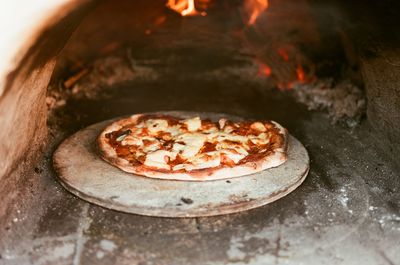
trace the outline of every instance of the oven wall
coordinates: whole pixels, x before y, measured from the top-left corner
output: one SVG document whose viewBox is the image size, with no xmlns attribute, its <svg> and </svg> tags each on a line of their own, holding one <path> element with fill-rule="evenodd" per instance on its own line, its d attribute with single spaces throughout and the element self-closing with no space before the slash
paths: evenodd
<svg viewBox="0 0 400 265">
<path fill-rule="evenodd" d="M 345 25 L 357 48 L 360 60 L 360 65 L 368 101 L 367 117 L 376 136 L 376 146 L 392 157 L 397 165 L 400 165 L 397 159 L 400 149 L 400 47 L 400 34 L 398 27 L 400 20 L 398 14 L 400 7 L 400 2 L 388 0 L 367 2 L 359 0 L 345 4 L 349 18 Z"/>
<path fill-rule="evenodd" d="M 373 46 L 364 53 L 362 60 L 362 71 L 365 83 L 368 101 L 368 106 L 367 113 L 368 119 L 375 131 L 378 139 L 377 143 L 391 154 L 397 164 L 400 164 L 397 160 L 400 149 L 400 49 L 396 47 L 391 47 L 381 42 L 375 42 Z"/>
<path fill-rule="evenodd" d="M 82 18 L 89 9 L 91 1 L 80 1 L 66 0 L 59 2 L 59 6 L 50 12 L 44 4 L 41 17 L 34 17 L 33 22 L 28 20 L 24 33 L 30 36 L 20 35 L 8 51 L 15 58 L 20 58 L 16 63 L 16 68 L 9 70 L 0 68 L 0 73 L 4 84 L 0 90 L 0 118 L 1 122 L 0 139 L 0 180 L 0 193 L 2 197 L 0 207 L 0 227 L 4 226 L 10 213 L 29 201 L 28 197 L 40 190 L 38 187 L 40 182 L 38 173 L 41 169 L 34 166 L 41 154 L 41 148 L 45 145 L 47 134 L 46 120 L 47 122 L 46 90 L 56 62 L 57 56 Z M 14 21 L 7 21 L 8 25 L 14 25 Z M 3 13 L 12 11 L 3 9 Z M 16 15 L 14 19 L 19 19 Z"/>
</svg>

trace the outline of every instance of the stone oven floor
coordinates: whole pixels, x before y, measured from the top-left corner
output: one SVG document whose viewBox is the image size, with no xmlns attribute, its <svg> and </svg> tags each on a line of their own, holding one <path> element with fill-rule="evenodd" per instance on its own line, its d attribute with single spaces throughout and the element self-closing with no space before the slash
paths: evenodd
<svg viewBox="0 0 400 265">
<path fill-rule="evenodd" d="M 49 121 L 52 139 L 43 161 L 32 173 L 32 178 L 38 179 L 39 184 L 32 194 L 29 208 L 17 208 L 0 241 L 0 264 L 191 264 L 400 264 L 400 183 L 399 172 L 375 146 L 369 126 L 365 121 L 358 127 L 351 129 L 330 122 L 326 114 L 308 111 L 301 105 L 295 102 L 289 93 L 261 89 L 259 85 L 240 85 L 240 80 L 223 81 L 209 83 L 205 81 L 188 85 L 184 82 L 142 84 L 129 82 L 119 86 L 103 98 L 70 100 L 65 107 L 60 108 Z M 267 118 L 277 120 L 305 145 L 311 157 L 311 170 L 305 182 L 291 194 L 269 205 L 245 212 L 217 217 L 178 219 L 147 217 L 113 211 L 86 202 L 65 191 L 56 180 L 51 165 L 51 155 L 60 141 L 78 129 L 99 121 L 124 114 L 164 109 L 169 110 L 179 109 L 184 110 L 223 112 L 251 118 Z"/>
</svg>

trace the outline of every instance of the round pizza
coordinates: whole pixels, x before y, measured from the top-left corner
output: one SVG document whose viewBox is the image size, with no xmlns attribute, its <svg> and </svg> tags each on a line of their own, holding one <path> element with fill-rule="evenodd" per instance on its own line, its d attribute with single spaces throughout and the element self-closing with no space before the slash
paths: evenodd
<svg viewBox="0 0 400 265">
<path fill-rule="evenodd" d="M 157 114 L 138 114 L 114 122 L 104 129 L 97 139 L 102 158 L 113 165 L 127 172 L 149 177 L 163 179 L 186 180 L 202 181 L 236 177 L 250 174 L 281 165 L 287 158 L 286 152 L 288 135 L 287 130 L 274 121 L 234 121 L 223 118 L 217 120 L 203 119 L 198 116 L 187 118 L 176 116 Z"/>
</svg>

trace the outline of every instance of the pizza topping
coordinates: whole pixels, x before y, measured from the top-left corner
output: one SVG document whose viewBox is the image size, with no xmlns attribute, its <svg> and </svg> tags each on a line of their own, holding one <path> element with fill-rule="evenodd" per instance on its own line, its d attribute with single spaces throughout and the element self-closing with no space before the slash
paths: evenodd
<svg viewBox="0 0 400 265">
<path fill-rule="evenodd" d="M 201 126 L 201 121 L 199 117 L 195 117 L 195 118 L 184 120 L 183 122 L 187 127 L 187 128 L 190 132 L 195 131 L 197 131 Z"/>
<path fill-rule="evenodd" d="M 150 119 L 146 121 L 145 124 L 147 128 L 150 132 L 151 133 L 157 133 L 155 132 L 163 131 L 168 128 L 168 124 L 167 120 L 161 119 Z"/>
<path fill-rule="evenodd" d="M 208 119 L 204 119 L 206 120 L 201 120 L 201 128 L 203 133 L 207 133 L 216 132 L 218 131 L 218 129 L 215 123 L 214 123 L 210 120 Z"/>
<path fill-rule="evenodd" d="M 156 138 L 161 139 L 165 141 L 170 141 L 172 138 L 172 134 L 169 132 L 165 132 L 161 131 L 156 134 Z"/>
<path fill-rule="evenodd" d="M 210 152 L 210 153 L 199 155 L 201 156 L 196 156 L 192 159 L 190 159 L 190 164 L 185 164 L 185 169 L 189 171 L 194 170 L 216 167 L 220 165 L 220 153 L 216 152 Z"/>
<path fill-rule="evenodd" d="M 203 145 L 188 145 L 182 150 L 181 155 L 182 157 L 187 159 L 196 155 L 200 150 L 202 146 Z"/>
<path fill-rule="evenodd" d="M 223 153 L 221 153 L 221 163 L 230 167 L 232 167 L 236 164 L 227 154 Z"/>
<path fill-rule="evenodd" d="M 119 142 L 121 141 L 127 136 L 131 133 L 131 130 L 127 129 L 129 130 L 125 130 L 117 134 L 119 135 L 117 136 L 116 141 L 120 141 Z"/>
<path fill-rule="evenodd" d="M 174 143 L 172 148 L 173 152 L 177 152 L 178 153 L 183 150 L 184 150 L 185 146 L 184 144 L 179 143 L 175 142 L 177 143 Z"/>
<path fill-rule="evenodd" d="M 161 148 L 161 146 L 160 142 L 155 139 L 151 139 L 152 138 L 148 139 L 143 139 L 143 144 L 142 148 L 144 152 L 148 152 L 155 151 Z"/>
<path fill-rule="evenodd" d="M 133 145 L 138 146 L 143 145 L 143 143 L 142 139 L 139 139 L 141 138 L 134 136 L 129 135 L 125 136 L 121 142 L 122 145 Z M 118 137 L 117 140 L 118 142 Z"/>
<path fill-rule="evenodd" d="M 158 150 L 147 154 L 146 158 L 144 162 L 144 165 L 149 167 L 153 167 L 163 169 L 170 169 L 170 165 L 168 165 L 169 158 L 171 154 L 169 151 L 162 150 Z M 164 157 L 168 157 L 168 161 L 166 158 Z"/>
<path fill-rule="evenodd" d="M 219 123 L 219 127 L 221 130 L 224 129 L 225 125 L 227 121 L 226 119 L 222 118 L 221 118 L 218 123 Z"/>
<path fill-rule="evenodd" d="M 173 172 L 174 171 L 177 171 L 182 170 L 186 168 L 186 165 L 184 164 L 177 164 L 177 165 L 172 167 Z"/>
<path fill-rule="evenodd" d="M 169 165 L 174 169 L 172 170 L 177 170 L 185 168 L 184 167 L 184 163 L 187 161 L 184 159 L 178 154 L 178 156 L 177 154 L 174 160 L 170 160 Z"/>
<path fill-rule="evenodd" d="M 267 131 L 266 130 L 265 126 L 260 122 L 255 122 L 251 124 L 250 127 L 252 129 L 256 131 L 263 132 Z"/>
<path fill-rule="evenodd" d="M 271 153 L 278 146 L 282 144 L 285 131 L 275 123 L 266 121 L 246 122 L 235 122 L 225 119 L 221 119 L 217 122 L 197 117 L 181 120 L 175 117 L 158 115 L 142 115 L 135 122 L 124 126 L 119 130 L 106 133 L 105 137 L 118 156 L 135 165 L 139 164 L 153 170 L 170 171 L 190 171 L 223 166 L 231 167 L 260 159 Z"/>
<path fill-rule="evenodd" d="M 224 150 L 223 149 L 222 154 L 224 154 L 225 159 L 227 158 L 232 161 L 236 164 L 246 156 L 246 155 L 240 153 L 235 151 L 236 150 Z"/>
<path fill-rule="evenodd" d="M 206 139 L 206 135 L 199 133 L 185 133 L 187 134 L 182 134 L 177 137 L 177 141 L 182 141 L 185 145 L 184 149 L 183 149 L 181 154 L 183 158 L 189 158 L 196 155 L 199 152 L 203 145 Z"/>
<path fill-rule="evenodd" d="M 256 145 L 264 145 L 269 143 L 269 139 L 268 134 L 264 133 L 262 133 L 257 136 L 250 136 L 249 138 L 252 143 Z"/>
<path fill-rule="evenodd" d="M 178 125 L 173 125 L 175 126 L 171 126 L 166 129 L 165 132 L 167 132 L 171 134 L 171 136 L 176 136 L 181 133 L 180 126 Z"/>
</svg>

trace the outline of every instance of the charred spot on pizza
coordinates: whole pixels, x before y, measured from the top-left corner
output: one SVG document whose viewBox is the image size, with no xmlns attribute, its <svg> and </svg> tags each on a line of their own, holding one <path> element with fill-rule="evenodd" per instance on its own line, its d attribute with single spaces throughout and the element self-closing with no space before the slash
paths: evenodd
<svg viewBox="0 0 400 265">
<path fill-rule="evenodd" d="M 127 136 L 131 133 L 133 132 L 129 129 L 128 129 L 126 130 L 125 130 L 121 132 L 118 133 L 116 139 L 116 141 L 120 142 Z"/>
<path fill-rule="evenodd" d="M 170 151 L 173 147 L 174 141 L 172 140 L 167 140 L 163 142 L 162 145 L 162 149 L 165 150 Z"/>
<path fill-rule="evenodd" d="M 200 151 L 200 153 L 205 153 L 209 152 L 216 151 L 216 143 L 207 142 L 206 141 Z"/>
<path fill-rule="evenodd" d="M 109 139 L 112 137 L 112 133 L 106 133 L 105 136 L 108 140 Z"/>
</svg>

